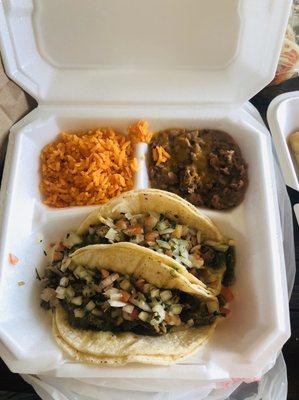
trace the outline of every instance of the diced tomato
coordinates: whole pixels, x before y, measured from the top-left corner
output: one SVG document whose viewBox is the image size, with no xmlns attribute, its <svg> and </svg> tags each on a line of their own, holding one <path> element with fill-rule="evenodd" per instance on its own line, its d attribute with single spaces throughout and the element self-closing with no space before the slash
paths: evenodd
<svg viewBox="0 0 299 400">
<path fill-rule="evenodd" d="M 230 303 L 233 299 L 234 297 L 232 292 L 229 287 L 222 286 L 221 293 L 224 297 L 227 303 Z"/>
<path fill-rule="evenodd" d="M 172 251 L 170 250 L 166 250 L 165 253 L 167 256 L 172 257 L 173 255 Z"/>
<path fill-rule="evenodd" d="M 131 295 L 127 292 L 123 290 L 121 290 L 121 296 L 120 301 L 124 301 L 123 302 L 127 303 Z"/>
<path fill-rule="evenodd" d="M 63 253 L 59 251 L 56 251 L 55 249 L 53 257 L 53 261 L 58 261 L 62 260 L 63 256 Z"/>
<path fill-rule="evenodd" d="M 109 271 L 108 271 L 105 269 L 101 269 L 101 274 L 103 278 L 107 278 L 110 274 Z"/>
<path fill-rule="evenodd" d="M 122 230 L 127 229 L 127 223 L 126 221 L 121 219 L 122 220 L 117 221 L 116 225 L 117 229 L 118 229 Z"/>
<path fill-rule="evenodd" d="M 138 309 L 136 308 L 134 308 L 134 309 L 131 314 L 130 314 L 133 319 L 136 319 L 138 317 L 139 313 Z"/>
<path fill-rule="evenodd" d="M 231 310 L 226 308 L 221 308 L 220 311 L 225 317 L 229 315 L 231 312 Z"/>
<path fill-rule="evenodd" d="M 65 247 L 61 241 L 56 247 L 55 251 L 56 249 L 56 251 L 60 252 L 64 251 Z"/>
<path fill-rule="evenodd" d="M 159 236 L 159 232 L 157 231 L 151 231 L 153 232 L 148 232 L 145 236 L 145 240 L 149 242 L 155 242 L 155 241 Z"/>
<path fill-rule="evenodd" d="M 126 230 L 127 233 L 130 234 L 134 235 L 138 235 L 143 233 L 143 228 L 140 226 L 133 226 L 135 227 L 131 227 Z"/>
<path fill-rule="evenodd" d="M 142 290 L 145 283 L 145 280 L 143 279 L 139 279 L 135 282 L 135 286 L 140 290 Z"/>
<path fill-rule="evenodd" d="M 156 224 L 157 224 L 158 220 L 154 216 L 150 215 L 149 215 L 144 218 L 144 223 L 147 229 L 149 230 L 153 229 Z"/>
</svg>

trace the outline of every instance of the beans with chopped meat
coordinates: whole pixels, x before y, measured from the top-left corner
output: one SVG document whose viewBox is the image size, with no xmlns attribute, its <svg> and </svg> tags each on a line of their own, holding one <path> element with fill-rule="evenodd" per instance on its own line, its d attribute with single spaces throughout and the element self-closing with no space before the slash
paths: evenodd
<svg viewBox="0 0 299 400">
<path fill-rule="evenodd" d="M 215 209 L 229 209 L 241 203 L 244 197 L 248 184 L 248 167 L 242 156 L 240 148 L 232 137 L 225 132 L 208 129 L 201 130 L 169 129 L 158 133 L 154 136 L 150 144 L 149 159 L 149 174 L 152 187 L 176 193 L 197 206 L 204 206 Z M 154 160 L 153 155 L 157 147 L 161 147 L 171 156 L 161 163 Z"/>
</svg>

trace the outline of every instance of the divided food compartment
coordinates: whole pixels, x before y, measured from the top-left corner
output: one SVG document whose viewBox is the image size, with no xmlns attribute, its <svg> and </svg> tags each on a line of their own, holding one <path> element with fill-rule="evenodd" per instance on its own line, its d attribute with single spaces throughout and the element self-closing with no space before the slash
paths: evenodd
<svg viewBox="0 0 299 400">
<path fill-rule="evenodd" d="M 286 184 L 299 192 L 299 166 L 298 168 L 297 163 L 289 144 L 289 136 L 293 133 L 299 131 L 299 116 L 298 112 L 299 108 L 299 91 L 295 91 L 278 96 L 270 103 L 268 110 L 267 117 L 277 154 L 284 178 Z"/>
<path fill-rule="evenodd" d="M 2 186 L 2 220 L 0 266 L 0 340 L 11 354 L 5 361 L 13 371 L 27 373 L 47 373 L 58 376 L 97 377 L 221 380 L 236 378 L 256 379 L 268 368 L 290 333 L 284 258 L 269 132 L 241 105 L 273 78 L 291 1 L 285 0 L 227 0 L 218 5 L 204 0 L 172 1 L 118 0 L 86 0 L 83 7 L 79 0 L 53 0 L 49 2 L 6 0 L 0 4 L 0 37 L 6 70 L 11 77 L 39 101 L 39 107 L 16 125 L 11 132 Z M 173 366 L 167 367 L 132 365 L 117 368 L 93 367 L 66 359 L 52 338 L 50 316 L 39 307 L 40 284 L 35 278 L 35 267 L 41 272 L 47 261 L 44 251 L 48 245 L 76 226 L 94 207 L 52 209 L 42 204 L 38 188 L 38 160 L 41 149 L 60 132 L 108 126 L 123 131 L 137 119 L 147 119 L 153 131 L 174 127 L 183 128 L 212 128 L 226 131 L 237 141 L 249 166 L 249 185 L 244 201 L 237 207 L 228 211 L 199 210 L 213 219 L 226 236 L 235 239 L 237 250 L 236 281 L 231 315 L 218 326 L 210 342 L 195 355 Z M 139 188 L 148 186 L 144 154 L 147 145 L 138 145 L 139 170 L 134 184 Z M 8 261 L 9 252 L 16 255 L 21 261 L 13 267 Z M 154 21 L 155 29 L 144 29 L 144 21 Z"/>
<path fill-rule="evenodd" d="M 169 372 L 176 378 L 180 378 L 186 366 L 192 366 L 193 379 L 220 379 L 259 376 L 265 366 L 278 351 L 289 336 L 288 310 L 281 231 L 279 225 L 275 183 L 271 171 L 272 160 L 269 133 L 244 109 L 223 117 L 209 119 L 198 112 L 174 112 L 170 109 L 166 111 L 119 109 L 117 113 L 113 109 L 89 108 L 77 109 L 59 107 L 55 108 L 36 110 L 15 126 L 11 133 L 6 168 L 3 185 L 7 188 L 2 193 L 4 206 L 1 254 L 0 323 L 1 340 L 21 363 L 26 363 L 29 372 L 34 371 L 45 372 L 52 369 L 56 375 L 93 376 L 129 376 L 139 374 L 142 369 L 142 376 L 154 377 L 159 369 L 159 376 L 168 376 Z M 142 116 L 149 121 L 151 128 L 155 131 L 172 126 L 190 128 L 201 127 L 219 129 L 229 132 L 240 145 L 244 157 L 248 162 L 250 183 L 244 200 L 240 206 L 228 211 L 200 210 L 213 219 L 225 235 L 236 240 L 237 254 L 236 283 L 233 289 L 235 297 L 232 307 L 232 315 L 218 326 L 212 340 L 199 353 L 175 366 L 167 368 L 144 366 L 134 366 L 115 368 L 93 368 L 68 360 L 62 353 L 52 338 L 50 317 L 39 306 L 40 285 L 35 278 L 35 267 L 41 272 L 47 261 L 43 251 L 52 242 L 62 237 L 69 229 L 74 228 L 95 207 L 74 207 L 63 209 L 54 209 L 42 204 L 38 188 L 38 166 L 40 150 L 61 131 L 70 131 L 93 127 L 110 126 L 121 131 Z M 142 151 L 137 183 L 139 187 L 147 187 L 144 151 Z M 15 266 L 9 265 L 8 253 L 14 253 L 21 261 Z M 22 287 L 17 284 L 21 281 L 26 282 Z"/>
</svg>

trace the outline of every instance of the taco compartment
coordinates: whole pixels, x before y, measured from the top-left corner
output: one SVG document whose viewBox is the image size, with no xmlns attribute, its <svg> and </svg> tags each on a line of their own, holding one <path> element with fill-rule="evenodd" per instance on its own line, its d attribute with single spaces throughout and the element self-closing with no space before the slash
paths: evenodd
<svg viewBox="0 0 299 400">
<path fill-rule="evenodd" d="M 101 357 L 113 357 L 117 359 L 129 356 L 131 361 L 135 361 L 133 356 L 147 356 L 147 361 L 153 356 L 152 363 L 156 363 L 155 356 L 182 357 L 194 352 L 210 335 L 218 319 L 223 315 L 219 309 L 217 298 L 204 293 L 161 260 L 157 254 L 129 243 L 120 243 L 111 245 L 92 245 L 79 249 L 70 255 L 70 262 L 59 269 L 60 274 L 53 274 L 53 266 L 49 267 L 45 277 L 46 286 L 41 295 L 43 308 L 52 308 L 54 312 L 53 326 L 59 333 L 62 340 L 77 351 Z"/>
</svg>

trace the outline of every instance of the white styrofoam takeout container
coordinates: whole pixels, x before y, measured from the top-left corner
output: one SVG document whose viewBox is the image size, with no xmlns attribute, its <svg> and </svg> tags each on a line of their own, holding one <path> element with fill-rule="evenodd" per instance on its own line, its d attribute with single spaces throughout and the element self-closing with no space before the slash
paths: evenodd
<svg viewBox="0 0 299 400">
<path fill-rule="evenodd" d="M 282 0 L 225 0 L 216 3 L 205 0 L 151 0 L 88 0 L 83 3 L 78 0 L 24 1 L 4 0 L 0 6 L 0 40 L 7 73 L 38 100 L 39 107 L 12 128 L 10 137 L 2 188 L 2 220 L 0 266 L 0 339 L 15 361 L 13 369 L 18 372 L 51 374 L 56 376 L 178 379 L 199 380 L 254 379 L 262 374 L 289 336 L 290 332 L 284 259 L 269 132 L 241 105 L 273 78 L 291 1 Z M 153 130 L 175 127 L 195 128 L 202 127 L 226 130 L 237 140 L 248 163 L 250 184 L 242 205 L 228 211 L 201 210 L 218 224 L 223 233 L 237 241 L 237 259 L 235 297 L 232 307 L 232 315 L 219 325 L 212 340 L 194 356 L 171 367 L 131 365 L 117 368 L 93 367 L 69 360 L 59 349 L 52 338 L 49 317 L 39 306 L 39 286 L 34 277 L 34 267 L 41 269 L 47 261 L 42 249 L 79 223 L 90 211 L 91 207 L 75 207 L 64 209 L 52 209 L 42 204 L 38 188 L 38 159 L 41 148 L 63 130 L 71 131 L 107 125 L 122 130 L 139 118 L 147 119 Z M 135 187 L 148 186 L 144 157 L 147 145 L 139 145 L 137 155 L 140 165 Z M 21 263 L 12 267 L 8 262 L 8 253 L 18 255 Z"/>
<path fill-rule="evenodd" d="M 286 184 L 299 192 L 299 170 L 294 156 L 288 142 L 290 135 L 299 130 L 299 117 L 298 113 L 299 107 L 299 91 L 296 91 L 283 94 L 277 97 L 270 103 L 267 114 L 267 118 L 272 135 L 277 154 L 284 178 Z"/>
</svg>

